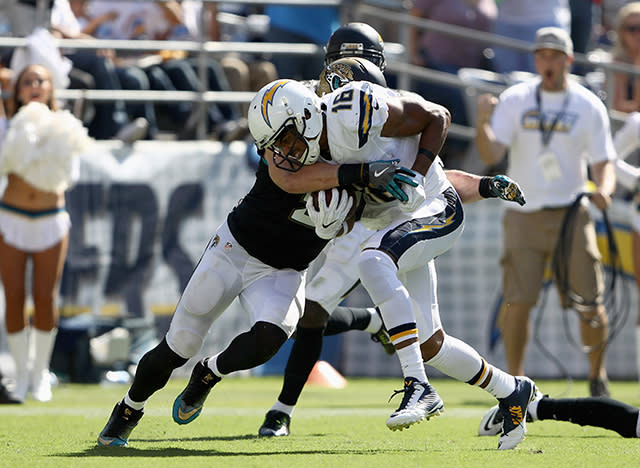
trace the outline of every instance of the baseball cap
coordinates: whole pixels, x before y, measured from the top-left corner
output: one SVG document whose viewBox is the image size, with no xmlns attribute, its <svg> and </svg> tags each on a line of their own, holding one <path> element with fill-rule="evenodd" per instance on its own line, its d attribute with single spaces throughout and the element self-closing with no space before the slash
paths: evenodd
<svg viewBox="0 0 640 468">
<path fill-rule="evenodd" d="M 533 48 L 534 52 L 541 49 L 551 49 L 560 51 L 569 56 L 573 56 L 573 43 L 568 33 L 563 29 L 555 27 L 544 27 L 537 30 L 535 43 Z"/>
</svg>

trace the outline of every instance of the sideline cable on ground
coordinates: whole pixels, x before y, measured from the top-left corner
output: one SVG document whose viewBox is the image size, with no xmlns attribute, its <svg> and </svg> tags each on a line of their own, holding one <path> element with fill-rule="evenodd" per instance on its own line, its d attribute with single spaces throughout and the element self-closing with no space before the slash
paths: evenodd
<svg viewBox="0 0 640 468">
<path fill-rule="evenodd" d="M 622 329 L 629 315 L 630 304 L 629 300 L 628 287 L 624 282 L 619 283 L 618 278 L 622 271 L 622 264 L 611 224 L 605 209 L 601 211 L 606 233 L 611 265 L 605 286 L 603 301 L 609 320 L 609 331 L 606 341 L 593 346 L 584 346 L 578 343 L 570 331 L 568 314 L 563 314 L 563 322 L 565 334 L 572 345 L 586 353 L 602 348 L 606 348 L 619 333 Z M 572 240 L 575 229 L 575 221 L 583 197 L 589 197 L 589 193 L 581 193 L 568 209 L 563 224 L 552 260 L 552 273 L 556 280 L 556 285 L 559 292 L 569 298 L 573 305 L 571 309 L 575 311 L 580 321 L 587 322 L 593 327 L 601 326 L 596 321 L 585 318 L 583 312 L 592 308 L 596 304 L 588 303 L 571 289 L 569 282 L 569 265 Z M 549 288 L 545 286 L 534 324 L 534 341 L 544 355 L 557 366 L 560 371 L 571 384 L 571 377 L 567 368 L 545 347 L 540 338 L 539 333 Z M 622 289 L 622 294 L 617 293 L 618 286 Z"/>
</svg>

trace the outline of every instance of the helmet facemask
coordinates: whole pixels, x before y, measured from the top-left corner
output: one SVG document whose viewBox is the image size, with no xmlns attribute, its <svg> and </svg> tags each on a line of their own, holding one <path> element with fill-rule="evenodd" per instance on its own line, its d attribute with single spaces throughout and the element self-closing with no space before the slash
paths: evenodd
<svg viewBox="0 0 640 468">
<path fill-rule="evenodd" d="M 276 167 L 288 171 L 295 172 L 301 169 L 303 165 L 312 164 L 317 161 L 319 154 L 319 144 L 317 151 L 311 151 L 316 148 L 313 142 L 317 142 L 318 138 L 313 139 L 311 144 L 303 135 L 306 128 L 306 123 L 305 119 L 292 118 L 292 119 L 284 123 L 283 127 L 278 131 L 274 137 L 273 141 L 268 147 L 273 153 L 273 161 Z M 293 121 L 299 119 L 302 123 L 302 132 L 298 131 L 298 124 Z M 312 153 L 315 153 L 315 157 Z"/>
</svg>

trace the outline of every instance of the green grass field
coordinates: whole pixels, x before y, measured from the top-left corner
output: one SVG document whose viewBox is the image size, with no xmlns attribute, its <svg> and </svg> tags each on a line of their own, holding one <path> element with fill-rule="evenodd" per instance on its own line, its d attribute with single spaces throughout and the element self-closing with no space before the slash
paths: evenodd
<svg viewBox="0 0 640 468">
<path fill-rule="evenodd" d="M 48 403 L 29 402 L 23 406 L 0 406 L 0 466 L 16 468 L 67 467 L 152 468 L 181 467 L 331 468 L 374 467 L 510 467 L 632 467 L 640 465 L 640 439 L 624 439 L 613 432 L 561 422 L 546 421 L 529 424 L 527 437 L 516 450 L 501 452 L 496 451 L 497 438 L 476 436 L 479 419 L 495 401 L 482 390 L 449 380 L 432 380 L 445 402 L 445 414 L 401 432 L 390 432 L 385 425 L 385 419 L 398 404 L 400 396 L 388 403 L 392 389 L 401 387 L 401 380 L 349 379 L 347 387 L 339 390 L 308 386 L 293 416 L 291 437 L 264 440 L 256 435 L 264 414 L 278 394 L 280 378 L 263 378 L 228 378 L 212 391 L 201 417 L 189 425 L 179 426 L 172 421 L 170 411 L 173 400 L 185 384 L 185 380 L 173 380 L 149 401 L 144 418 L 132 434 L 129 448 L 104 448 L 95 446 L 96 437 L 104 425 L 114 404 L 127 391 L 125 386 L 62 385 L 54 390 L 54 400 Z M 633 405 L 640 405 L 637 382 L 614 382 L 611 387 L 615 397 Z M 567 389 L 567 382 L 544 381 L 542 391 L 560 397 Z M 567 396 L 586 396 L 586 382 L 574 382 Z"/>
</svg>

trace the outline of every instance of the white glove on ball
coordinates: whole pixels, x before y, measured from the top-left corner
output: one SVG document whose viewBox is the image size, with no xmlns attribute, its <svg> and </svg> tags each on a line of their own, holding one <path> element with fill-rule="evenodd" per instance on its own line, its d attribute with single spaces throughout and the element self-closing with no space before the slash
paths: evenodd
<svg viewBox="0 0 640 468">
<path fill-rule="evenodd" d="M 331 189 L 332 197 L 327 205 L 325 191 L 319 191 L 318 196 L 318 210 L 314 209 L 313 196 L 309 196 L 306 206 L 308 214 L 314 224 L 316 233 L 320 238 L 329 240 L 334 238 L 340 231 L 343 227 L 344 222 L 354 203 L 353 199 L 346 190 L 339 191 L 336 187 Z"/>
</svg>

